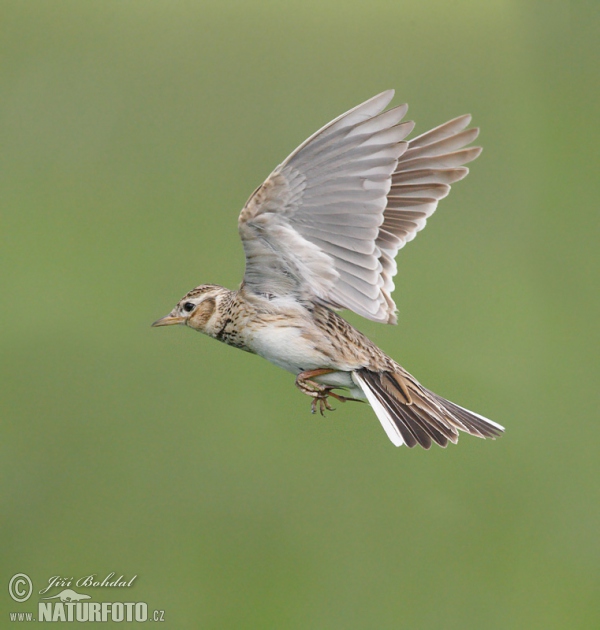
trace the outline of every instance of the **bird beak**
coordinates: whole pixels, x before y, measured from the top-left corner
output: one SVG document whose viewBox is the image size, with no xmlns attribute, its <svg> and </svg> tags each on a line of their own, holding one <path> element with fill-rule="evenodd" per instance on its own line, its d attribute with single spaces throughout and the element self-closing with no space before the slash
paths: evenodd
<svg viewBox="0 0 600 630">
<path fill-rule="evenodd" d="M 154 327 L 167 326 L 172 325 L 183 324 L 186 322 L 185 318 L 180 316 L 175 316 L 170 314 L 154 322 L 151 326 Z"/>
</svg>

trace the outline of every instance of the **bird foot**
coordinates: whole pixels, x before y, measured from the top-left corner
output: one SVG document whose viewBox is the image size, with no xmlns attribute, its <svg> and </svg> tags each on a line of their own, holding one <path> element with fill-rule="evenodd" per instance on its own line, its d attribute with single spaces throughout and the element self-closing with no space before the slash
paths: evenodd
<svg viewBox="0 0 600 630">
<path fill-rule="evenodd" d="M 348 400 L 354 400 L 332 392 L 333 387 L 322 385 L 313 380 L 314 377 L 334 372 L 334 370 L 328 369 L 320 369 L 318 370 L 306 371 L 302 372 L 297 376 L 295 384 L 303 393 L 313 398 L 311 405 L 311 413 L 315 414 L 318 406 L 320 414 L 324 417 L 326 411 L 332 411 L 336 410 L 328 403 L 328 397 L 331 396 L 342 403 Z"/>
</svg>

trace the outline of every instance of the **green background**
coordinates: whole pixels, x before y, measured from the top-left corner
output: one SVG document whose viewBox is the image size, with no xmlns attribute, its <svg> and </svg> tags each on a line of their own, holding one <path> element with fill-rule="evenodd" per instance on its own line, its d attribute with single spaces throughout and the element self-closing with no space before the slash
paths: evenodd
<svg viewBox="0 0 600 630">
<path fill-rule="evenodd" d="M 600 559 L 598 377 L 598 154 L 598 3 L 490 1 L 389 2 L 15 1 L 0 4 L 1 403 L 1 626 L 8 625 L 8 611 L 36 610 L 39 595 L 20 605 L 9 599 L 6 586 L 14 572 L 28 573 L 39 591 L 50 577 L 116 573 L 139 577 L 127 594 L 80 589 L 98 601 L 140 600 L 166 612 L 166 628 L 413 629 L 599 628 Z M 393 448 L 368 406 L 346 405 L 324 419 L 309 414 L 309 401 L 293 386 L 293 377 L 261 360 L 184 329 L 150 329 L 188 289 L 208 281 L 236 288 L 244 270 L 236 217 L 249 194 L 289 152 L 323 123 L 390 86 L 397 89 L 396 103 L 408 101 L 419 133 L 464 112 L 472 112 L 485 150 L 416 240 L 400 252 L 396 295 L 400 326 L 386 327 L 349 315 L 350 320 L 434 391 L 506 425 L 506 436 L 493 443 L 463 435 L 458 446 L 428 451 Z"/>
</svg>

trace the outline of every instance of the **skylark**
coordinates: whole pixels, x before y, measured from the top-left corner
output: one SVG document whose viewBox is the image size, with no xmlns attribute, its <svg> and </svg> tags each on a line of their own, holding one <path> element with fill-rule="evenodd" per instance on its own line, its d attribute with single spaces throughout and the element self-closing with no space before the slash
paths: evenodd
<svg viewBox="0 0 600 630">
<path fill-rule="evenodd" d="M 484 438 L 496 438 L 504 428 L 439 396 L 422 386 L 416 379 L 334 311 L 345 307 L 368 319 L 388 324 L 397 323 L 393 298 L 396 253 L 422 229 L 452 184 L 464 178 L 469 170 L 463 165 L 475 159 L 482 149 L 466 146 L 478 136 L 478 129 L 466 129 L 472 117 L 461 116 L 410 140 L 404 140 L 414 127 L 413 121 L 401 122 L 407 110 L 406 104 L 383 111 L 395 94 L 390 90 L 378 95 L 333 120 L 301 144 L 250 197 L 239 215 L 239 231 L 247 258 L 244 280 L 237 292 L 212 284 L 198 286 L 185 295 L 168 315 L 154 322 L 153 326 L 183 324 L 227 344 L 261 356 L 296 375 L 296 387 L 312 398 L 312 412 L 332 409 L 327 399 L 369 401 L 392 444 L 429 448 L 433 442 L 443 446 L 457 442 L 459 430 Z"/>
</svg>

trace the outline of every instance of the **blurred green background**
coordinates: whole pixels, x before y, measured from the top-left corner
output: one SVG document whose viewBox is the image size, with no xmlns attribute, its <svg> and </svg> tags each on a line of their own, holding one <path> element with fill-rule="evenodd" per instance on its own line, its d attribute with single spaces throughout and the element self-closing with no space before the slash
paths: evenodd
<svg viewBox="0 0 600 630">
<path fill-rule="evenodd" d="M 30 574 L 37 592 L 53 575 L 139 575 L 127 596 L 166 611 L 167 628 L 412 629 L 599 628 L 600 546 L 598 347 L 598 135 L 598 3 L 490 1 L 257 2 L 66 0 L 30 2 L 5 1 L 0 5 L 1 409 L 1 627 L 9 627 L 8 611 L 36 610 L 38 595 L 22 605 L 9 600 L 6 584 L 17 571 Z M 368 406 L 346 405 L 324 419 L 309 414 L 309 401 L 294 388 L 292 376 L 255 357 L 224 346 L 186 329 L 150 329 L 189 288 L 209 281 L 236 288 L 243 274 L 243 257 L 236 230 L 238 213 L 250 193 L 293 148 L 328 120 L 390 86 L 397 88 L 396 104 L 408 100 L 418 133 L 465 112 L 473 113 L 484 152 L 417 239 L 400 253 L 396 295 L 400 325 L 388 328 L 350 315 L 350 319 L 430 388 L 507 426 L 507 434 L 494 443 L 463 436 L 458 446 L 428 451 L 393 448 Z M 75 589 L 114 602 L 114 593 Z"/>
</svg>

